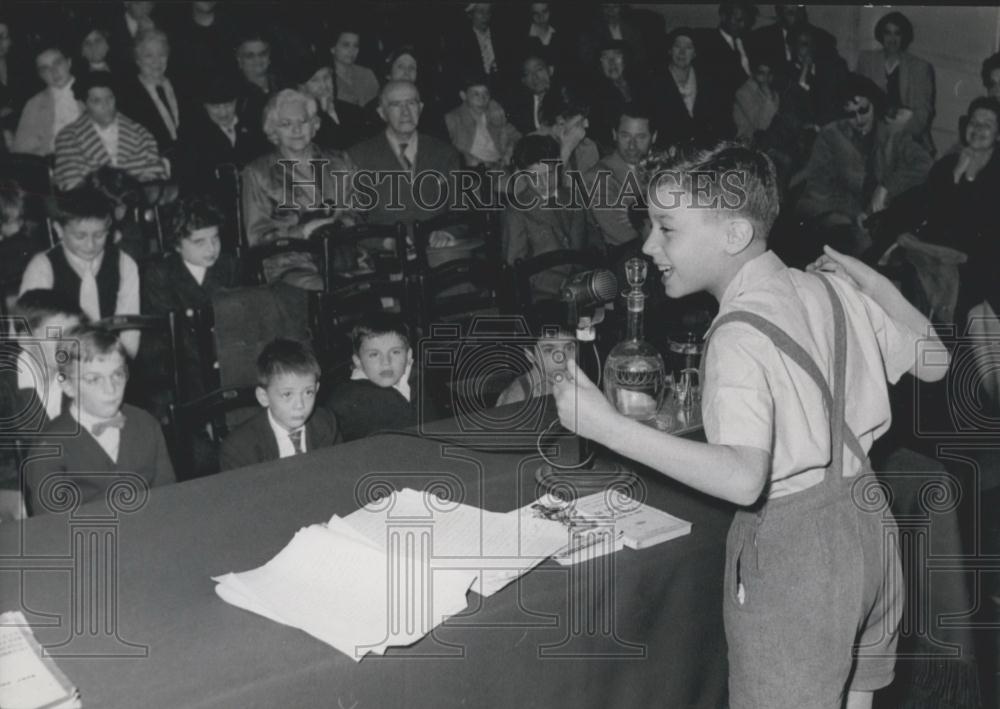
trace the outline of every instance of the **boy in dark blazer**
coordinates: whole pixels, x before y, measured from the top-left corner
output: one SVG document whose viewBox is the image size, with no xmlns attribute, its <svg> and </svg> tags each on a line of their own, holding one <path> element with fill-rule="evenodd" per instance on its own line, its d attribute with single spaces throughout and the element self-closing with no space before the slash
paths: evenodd
<svg viewBox="0 0 1000 709">
<path fill-rule="evenodd" d="M 25 465 L 32 515 L 62 510 L 66 480 L 73 485 L 81 503 L 97 500 L 122 483 L 152 487 L 172 483 L 176 480 L 160 425 L 147 411 L 122 403 L 128 378 L 126 351 L 116 334 L 96 326 L 84 325 L 68 333 L 75 344 L 68 349 L 59 367 L 63 392 L 72 400 L 71 405 L 52 421 L 44 432 L 38 454 Z M 59 451 L 56 455 L 44 457 L 52 447 Z"/>
<path fill-rule="evenodd" d="M 315 356 L 305 344 L 290 339 L 275 339 L 262 350 L 257 360 L 258 378 L 256 397 L 263 409 L 228 435 L 222 445 L 220 456 L 223 471 L 292 456 L 339 443 L 341 439 L 336 418 L 323 408 L 314 411 L 319 384 L 320 368 Z"/>
<path fill-rule="evenodd" d="M 365 437 L 380 431 L 410 428 L 421 422 L 421 415 L 425 421 L 434 420 L 437 416 L 430 400 L 421 396 L 419 376 L 412 376 L 413 358 L 408 327 L 398 315 L 385 312 L 374 313 L 352 330 L 354 368 L 350 380 L 338 386 L 332 395 L 329 405 L 336 415 L 346 442 Z"/>
</svg>

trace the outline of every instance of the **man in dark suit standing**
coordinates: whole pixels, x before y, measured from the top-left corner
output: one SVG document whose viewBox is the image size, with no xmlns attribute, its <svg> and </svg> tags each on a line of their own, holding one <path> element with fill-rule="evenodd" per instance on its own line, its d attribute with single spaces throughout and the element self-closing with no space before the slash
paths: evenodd
<svg viewBox="0 0 1000 709">
<path fill-rule="evenodd" d="M 554 69 L 548 58 L 548 53 L 540 47 L 529 47 L 521 63 L 521 79 L 502 103 L 506 111 L 508 119 L 523 136 L 541 129 L 540 112 L 543 99 L 552 87 Z"/>
<path fill-rule="evenodd" d="M 417 220 L 425 220 L 448 211 L 451 184 L 450 175 L 460 168 L 460 155 L 451 145 L 418 131 L 419 119 L 423 105 L 416 85 L 407 81 L 389 81 L 381 92 L 378 113 L 387 125 L 384 131 L 350 149 L 347 154 L 360 171 L 369 171 L 374 179 L 375 203 L 367 213 L 369 223 L 390 225 L 400 221 L 409 224 Z M 436 233 L 431 235 L 431 246 L 445 246 L 450 236 Z M 401 179 L 394 179 L 392 174 L 401 175 Z"/>
<path fill-rule="evenodd" d="M 696 68 L 701 76 L 712 77 L 729 103 L 730 107 L 735 93 L 751 75 L 752 68 L 747 48 L 744 44 L 744 37 L 752 26 L 755 19 L 755 10 L 752 5 L 744 2 L 726 2 L 719 5 L 719 25 L 715 28 L 699 32 L 695 39 L 697 53 Z"/>
</svg>

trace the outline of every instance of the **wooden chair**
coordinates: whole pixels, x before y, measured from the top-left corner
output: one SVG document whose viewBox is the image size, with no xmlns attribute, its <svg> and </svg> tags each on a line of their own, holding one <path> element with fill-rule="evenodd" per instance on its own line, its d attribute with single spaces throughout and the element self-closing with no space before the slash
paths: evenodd
<svg viewBox="0 0 1000 709">
<path fill-rule="evenodd" d="M 245 420 L 259 407 L 253 387 L 217 389 L 189 402 L 171 404 L 169 412 L 170 447 L 174 465 L 180 479 L 198 477 L 218 471 L 218 448 L 230 429 L 237 425 L 233 420 L 232 414 L 243 411 L 245 415 L 239 418 Z"/>
</svg>

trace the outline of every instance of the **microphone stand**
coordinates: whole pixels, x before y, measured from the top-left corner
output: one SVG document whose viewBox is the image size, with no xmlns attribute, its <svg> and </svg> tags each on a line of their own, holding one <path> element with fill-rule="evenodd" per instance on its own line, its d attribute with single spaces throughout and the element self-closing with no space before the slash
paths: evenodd
<svg viewBox="0 0 1000 709">
<path fill-rule="evenodd" d="M 621 463 L 609 459 L 603 447 L 584 437 L 576 436 L 578 443 L 578 462 L 561 468 L 544 461 L 538 468 L 535 475 L 537 482 L 559 498 L 570 499 L 612 488 L 631 489 L 636 479 L 635 473 Z M 604 306 L 596 306 L 593 315 L 578 315 L 576 304 L 571 302 L 569 309 L 569 325 L 575 328 L 577 345 L 576 350 L 576 362 L 578 367 L 591 381 L 598 383 L 601 378 L 600 363 L 596 353 L 596 325 L 604 320 Z M 583 357 L 585 347 L 592 356 Z"/>
</svg>

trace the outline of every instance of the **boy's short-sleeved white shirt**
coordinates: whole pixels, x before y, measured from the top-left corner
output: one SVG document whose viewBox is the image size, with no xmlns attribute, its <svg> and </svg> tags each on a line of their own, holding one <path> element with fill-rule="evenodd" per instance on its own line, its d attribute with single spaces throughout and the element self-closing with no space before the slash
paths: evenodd
<svg viewBox="0 0 1000 709">
<path fill-rule="evenodd" d="M 702 396 L 702 413 L 707 441 L 714 444 L 749 446 L 771 452 L 770 498 L 796 493 L 820 482 L 831 459 L 830 423 L 822 393 L 811 377 L 758 330 L 746 323 L 728 323 L 714 332 L 707 348 Z M 913 332 L 892 320 L 880 306 L 842 279 L 828 276 L 843 303 L 847 322 L 846 420 L 867 453 L 874 441 L 888 429 L 891 419 L 887 381 L 894 383 L 915 364 L 917 342 L 926 334 Z M 752 311 L 782 329 L 813 358 L 828 382 L 832 382 L 834 347 L 833 314 L 828 294 L 819 276 L 786 267 L 776 255 L 769 251 L 744 264 L 720 299 L 719 316 L 735 311 Z M 856 475 L 863 464 L 845 448 L 843 475 Z"/>
</svg>

